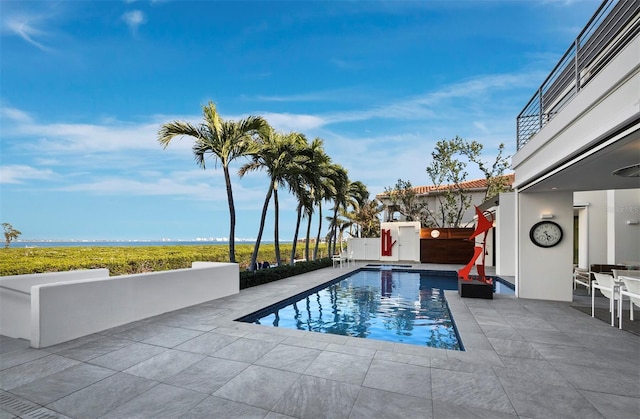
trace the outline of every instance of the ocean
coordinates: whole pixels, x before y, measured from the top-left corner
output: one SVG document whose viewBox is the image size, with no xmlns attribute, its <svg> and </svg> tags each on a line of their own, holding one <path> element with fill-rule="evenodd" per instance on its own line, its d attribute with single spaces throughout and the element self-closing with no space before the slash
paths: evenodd
<svg viewBox="0 0 640 419">
<path fill-rule="evenodd" d="M 167 241 L 123 240 L 119 241 L 97 240 L 79 240 L 57 241 L 40 240 L 26 241 L 15 241 L 10 243 L 10 248 L 23 248 L 46 247 L 115 247 L 119 246 L 123 247 L 128 246 L 157 246 L 198 245 L 202 246 L 207 245 L 228 245 L 229 241 Z M 236 245 L 241 244 L 254 244 L 256 241 L 240 241 L 236 240 Z M 273 243 L 273 241 L 264 241 L 260 244 L 268 244 Z"/>
</svg>

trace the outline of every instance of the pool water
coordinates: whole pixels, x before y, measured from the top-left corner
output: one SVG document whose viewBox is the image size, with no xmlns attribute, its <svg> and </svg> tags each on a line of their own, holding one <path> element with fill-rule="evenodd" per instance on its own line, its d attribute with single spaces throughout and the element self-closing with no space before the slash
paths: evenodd
<svg viewBox="0 0 640 419">
<path fill-rule="evenodd" d="M 514 285 L 509 283 L 505 281 L 501 278 L 495 278 L 494 283 L 494 293 L 506 295 L 515 295 L 515 292 Z"/>
<path fill-rule="evenodd" d="M 323 287 L 272 306 L 239 320 L 264 325 L 402 343 L 463 351 L 462 345 L 446 301 L 443 290 L 457 290 L 457 274 L 443 276 L 443 272 L 380 270 L 359 270 L 349 276 Z"/>
</svg>

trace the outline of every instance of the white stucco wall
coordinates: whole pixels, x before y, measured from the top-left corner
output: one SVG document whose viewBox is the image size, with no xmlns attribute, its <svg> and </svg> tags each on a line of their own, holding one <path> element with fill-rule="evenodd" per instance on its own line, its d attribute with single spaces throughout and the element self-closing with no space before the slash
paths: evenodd
<svg viewBox="0 0 640 419">
<path fill-rule="evenodd" d="M 401 261 L 409 261 L 420 262 L 420 222 L 391 222 L 389 223 L 381 223 L 381 230 L 388 229 L 391 231 L 392 242 L 396 241 L 392 248 L 391 256 L 383 256 L 379 252 L 379 260 L 384 262 Z"/>
<path fill-rule="evenodd" d="M 195 262 L 193 268 L 95 279 L 84 281 L 68 281 L 32 286 L 31 291 L 31 346 L 36 348 L 45 347 L 138 320 L 229 295 L 239 293 L 239 267 L 235 263 Z"/>
<path fill-rule="evenodd" d="M 496 241 L 495 245 L 496 251 L 496 275 L 512 276 L 516 276 L 516 247 L 517 239 L 515 226 L 516 226 L 516 193 L 501 193 L 499 207 L 496 207 Z"/>
<path fill-rule="evenodd" d="M 579 240 L 580 252 L 588 253 L 588 260 L 580 267 L 587 267 L 593 264 L 640 264 L 640 224 L 634 225 L 634 221 L 640 221 L 640 189 L 632 189 L 628 190 L 592 191 L 574 192 L 574 205 L 579 208 L 584 208 L 579 211 L 580 223 L 586 223 L 586 232 L 581 229 L 582 234 L 586 233 L 586 238 L 581 236 Z"/>
<path fill-rule="evenodd" d="M 518 298 L 526 298 L 572 302 L 573 296 L 572 274 L 573 268 L 572 258 L 573 252 L 573 192 L 551 192 L 547 193 L 518 193 L 518 266 L 516 280 L 517 286 L 516 290 Z M 554 214 L 553 221 L 559 224 L 563 230 L 563 239 L 557 246 L 550 248 L 541 248 L 532 243 L 529 238 L 529 232 L 532 226 L 541 220 L 541 214 Z"/>
<path fill-rule="evenodd" d="M 609 237 L 608 244 L 610 251 L 608 255 L 607 263 L 612 264 L 636 264 L 640 262 L 640 224 L 632 224 L 635 222 L 640 222 L 640 190 L 635 189 L 631 190 L 617 190 L 608 192 L 607 213 L 610 228 Z"/>
<path fill-rule="evenodd" d="M 587 235 L 586 240 L 583 238 L 579 240 L 579 245 L 587 248 L 588 259 L 581 264 L 581 267 L 588 268 L 592 264 L 607 264 L 607 195 L 607 191 L 584 191 L 584 192 L 574 192 L 574 205 L 581 206 L 585 208 L 579 215 L 579 217 L 586 217 L 587 231 L 582 233 Z"/>
<path fill-rule="evenodd" d="M 347 238 L 347 250 L 349 253 L 353 252 L 353 258 L 356 260 L 371 260 L 378 261 L 380 258 L 380 238 Z"/>
<path fill-rule="evenodd" d="M 109 277 L 109 269 L 92 269 L 90 270 L 76 270 L 72 271 L 17 275 L 0 277 L 0 334 L 9 337 L 29 340 L 31 335 L 30 331 L 31 323 L 31 287 L 37 285 L 69 281 L 83 281 Z"/>
</svg>

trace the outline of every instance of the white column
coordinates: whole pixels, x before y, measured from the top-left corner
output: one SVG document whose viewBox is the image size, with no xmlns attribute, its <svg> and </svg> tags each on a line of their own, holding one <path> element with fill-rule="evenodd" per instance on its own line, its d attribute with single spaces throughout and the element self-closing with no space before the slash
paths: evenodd
<svg viewBox="0 0 640 419">
<path fill-rule="evenodd" d="M 572 301 L 573 295 L 572 275 L 573 267 L 573 192 L 562 192 L 518 193 L 518 297 L 525 298 L 561 301 Z M 541 220 L 541 214 L 553 214 L 553 221 L 561 226 L 563 233 L 563 238 L 559 244 L 550 248 L 537 247 L 529 238 L 529 234 L 531 227 Z"/>
</svg>

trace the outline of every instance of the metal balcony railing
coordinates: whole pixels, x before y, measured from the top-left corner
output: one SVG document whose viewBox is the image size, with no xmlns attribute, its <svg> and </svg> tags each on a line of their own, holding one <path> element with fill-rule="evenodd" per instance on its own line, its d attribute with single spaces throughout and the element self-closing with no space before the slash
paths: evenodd
<svg viewBox="0 0 640 419">
<path fill-rule="evenodd" d="M 596 12 L 525 107 L 517 117 L 517 149 L 518 151 L 588 84 L 590 80 L 602 70 L 640 31 L 640 0 L 604 0 Z"/>
</svg>

